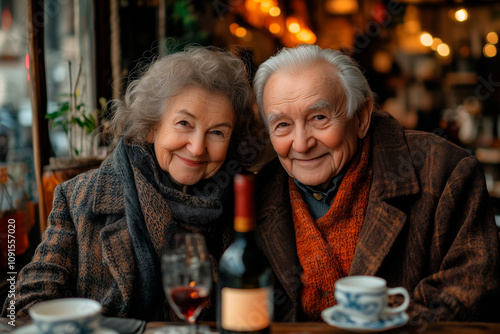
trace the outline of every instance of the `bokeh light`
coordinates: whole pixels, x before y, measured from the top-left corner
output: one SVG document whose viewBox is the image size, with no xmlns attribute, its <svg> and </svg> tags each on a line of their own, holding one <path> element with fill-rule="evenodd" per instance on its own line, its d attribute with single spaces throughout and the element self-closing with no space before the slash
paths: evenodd
<svg viewBox="0 0 500 334">
<path fill-rule="evenodd" d="M 436 37 L 435 39 L 434 37 L 432 44 L 431 43 L 431 48 L 435 51 L 436 51 L 438 46 L 442 43 L 442 40 L 441 39 Z"/>
<path fill-rule="evenodd" d="M 498 34 L 495 32 L 491 32 L 487 34 L 486 38 L 487 42 L 491 43 L 492 44 L 497 44 L 499 39 Z"/>
<path fill-rule="evenodd" d="M 420 41 L 422 44 L 423 45 L 428 47 L 432 45 L 433 41 L 433 39 L 432 35 L 426 32 L 424 32 L 420 34 Z"/>
<path fill-rule="evenodd" d="M 438 54 L 443 57 L 446 57 L 450 55 L 450 49 L 448 45 L 444 43 L 442 43 L 438 45 L 437 50 Z"/>
<path fill-rule="evenodd" d="M 483 55 L 486 57 L 491 58 L 496 56 L 497 54 L 497 49 L 495 45 L 490 43 L 487 43 L 483 48 Z"/>
<path fill-rule="evenodd" d="M 281 11 L 279 7 L 272 7 L 269 11 L 269 15 L 273 17 L 278 17 L 281 13 Z"/>
<path fill-rule="evenodd" d="M 469 15 L 467 11 L 468 10 L 462 9 L 457 10 L 455 13 L 455 17 L 457 21 L 462 22 L 466 21 L 468 19 Z"/>
<path fill-rule="evenodd" d="M 275 34 L 279 34 L 281 31 L 281 26 L 277 23 L 273 23 L 269 25 L 269 28 L 268 28 L 271 33 Z"/>
</svg>

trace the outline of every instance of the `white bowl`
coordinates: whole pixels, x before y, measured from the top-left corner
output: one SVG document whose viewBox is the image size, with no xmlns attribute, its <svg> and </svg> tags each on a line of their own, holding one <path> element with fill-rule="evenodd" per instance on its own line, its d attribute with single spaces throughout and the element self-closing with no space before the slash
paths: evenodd
<svg viewBox="0 0 500 334">
<path fill-rule="evenodd" d="M 82 298 L 65 298 L 46 301 L 36 304 L 29 309 L 29 313 L 34 323 L 38 328 L 41 333 L 51 334 L 91 333 L 98 330 L 100 323 L 101 313 L 102 307 L 100 303 L 94 300 Z"/>
</svg>

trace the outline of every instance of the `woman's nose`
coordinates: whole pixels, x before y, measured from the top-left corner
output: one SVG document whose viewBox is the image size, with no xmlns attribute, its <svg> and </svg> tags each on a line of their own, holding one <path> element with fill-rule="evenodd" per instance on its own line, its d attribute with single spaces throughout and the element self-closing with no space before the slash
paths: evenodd
<svg viewBox="0 0 500 334">
<path fill-rule="evenodd" d="M 187 147 L 188 151 L 193 155 L 191 156 L 200 156 L 206 153 L 206 146 L 205 137 L 203 134 L 199 134 L 197 133 L 192 136 L 189 142 Z"/>
</svg>

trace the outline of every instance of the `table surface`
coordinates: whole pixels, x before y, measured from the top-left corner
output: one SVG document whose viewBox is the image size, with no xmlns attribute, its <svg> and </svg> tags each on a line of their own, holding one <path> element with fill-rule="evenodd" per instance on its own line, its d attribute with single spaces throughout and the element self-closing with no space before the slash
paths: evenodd
<svg viewBox="0 0 500 334">
<path fill-rule="evenodd" d="M 401 327 L 383 331 L 383 333 L 392 334 L 435 334 L 449 333 L 458 334 L 500 334 L 500 323 L 462 322 L 432 322 L 434 323 L 408 324 Z M 330 334 L 353 333 L 348 331 L 331 326 L 323 322 L 302 322 L 300 323 L 273 323 L 271 329 L 271 334 Z M 17 319 L 15 328 L 7 324 L 8 319 L 4 318 L 0 318 L 0 333 L 8 333 L 23 326 L 32 323 L 28 320 Z M 151 322 L 146 325 L 144 334 L 154 334 L 160 328 L 169 324 L 165 322 Z M 204 323 L 213 329 L 215 323 Z"/>
<path fill-rule="evenodd" d="M 409 324 L 401 327 L 383 331 L 383 333 L 394 334 L 420 334 L 424 333 L 431 334 L 435 333 L 474 334 L 500 334 L 500 323 L 458 322 L 435 322 L 433 323 Z M 303 322 L 299 323 L 273 323 L 271 329 L 271 334 L 325 334 L 348 333 L 353 333 L 348 331 L 331 326 L 323 322 Z M 154 334 L 158 328 L 168 324 L 164 322 L 151 322 L 147 324 L 144 334 Z M 213 329 L 214 323 L 206 323 Z"/>
</svg>

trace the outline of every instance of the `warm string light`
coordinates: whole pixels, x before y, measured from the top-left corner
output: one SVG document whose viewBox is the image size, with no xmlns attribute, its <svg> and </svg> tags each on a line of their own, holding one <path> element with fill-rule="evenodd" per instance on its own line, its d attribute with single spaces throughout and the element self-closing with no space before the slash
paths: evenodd
<svg viewBox="0 0 500 334">
<path fill-rule="evenodd" d="M 495 32 L 491 32 L 487 34 L 486 38 L 487 42 L 493 44 L 497 44 L 499 39 L 498 34 Z"/>
<path fill-rule="evenodd" d="M 269 29 L 270 32 L 276 35 L 280 33 L 281 31 L 281 26 L 277 23 L 274 23 L 270 24 L 268 29 Z"/>
<path fill-rule="evenodd" d="M 448 57 L 451 53 L 451 49 L 447 44 L 442 42 L 441 38 L 433 37 L 429 32 L 423 32 L 419 35 L 421 44 L 425 46 L 430 48 L 435 51 L 442 57 Z M 495 32 L 491 32 L 486 35 L 486 39 L 487 43 L 483 46 L 483 55 L 488 58 L 496 57 L 497 53 L 497 48 L 495 44 L 497 44 L 499 40 L 498 34 Z"/>
<path fill-rule="evenodd" d="M 277 37 L 281 38 L 284 43 L 292 44 L 305 43 L 314 44 L 316 41 L 316 35 L 302 22 L 295 16 L 284 17 L 283 13 L 276 0 L 246 0 L 244 4 L 244 9 L 242 12 L 249 24 L 257 28 L 266 27 L 269 32 Z M 229 28 L 230 32 L 237 37 L 246 40 L 251 40 L 251 32 L 250 30 L 235 23 L 230 23 Z"/>
<path fill-rule="evenodd" d="M 442 43 L 437 46 L 437 50 L 436 50 L 439 55 L 443 57 L 446 57 L 450 55 L 450 49 L 448 45 L 444 43 Z"/>
<path fill-rule="evenodd" d="M 483 48 L 483 55 L 488 58 L 496 57 L 497 53 L 497 49 L 496 44 L 498 43 L 499 39 L 498 34 L 495 32 L 489 32 L 486 36 L 486 43 Z"/>
<path fill-rule="evenodd" d="M 432 45 L 433 41 L 433 36 L 426 32 L 424 32 L 420 34 L 420 41 L 422 45 L 429 47 Z"/>
<path fill-rule="evenodd" d="M 279 7 L 272 7 L 269 11 L 269 15 L 272 17 L 278 17 L 281 13 L 281 11 Z"/>
<path fill-rule="evenodd" d="M 431 45 L 431 49 L 435 51 L 437 51 L 438 46 L 442 43 L 442 40 L 439 38 L 435 37 L 434 39 L 433 37 L 433 41 Z"/>
<path fill-rule="evenodd" d="M 358 1 L 356 0 L 328 0 L 325 4 L 325 8 L 328 13 L 336 15 L 344 15 L 353 14 L 357 12 L 359 8 Z"/>
<path fill-rule="evenodd" d="M 468 12 L 466 9 L 462 8 L 457 10 L 456 10 L 454 15 L 455 19 L 459 22 L 463 22 L 467 20 L 469 16 Z"/>
<path fill-rule="evenodd" d="M 422 32 L 419 36 L 420 42 L 423 46 L 429 47 L 433 50 L 437 52 L 438 55 L 444 58 L 444 57 L 448 57 L 451 53 L 451 51 L 450 47 L 439 38 L 437 37 L 433 37 L 430 33 L 426 32 Z"/>
<path fill-rule="evenodd" d="M 483 55 L 488 58 L 491 58 L 496 56 L 497 54 L 497 50 L 496 45 L 489 43 L 487 43 L 483 48 Z"/>
<path fill-rule="evenodd" d="M 297 19 L 294 17 L 290 17 L 286 19 L 287 30 L 294 34 L 297 34 L 299 31 L 300 33 L 301 28 L 300 24 L 299 24 Z"/>
</svg>

